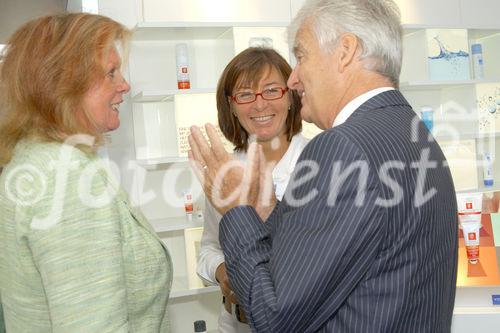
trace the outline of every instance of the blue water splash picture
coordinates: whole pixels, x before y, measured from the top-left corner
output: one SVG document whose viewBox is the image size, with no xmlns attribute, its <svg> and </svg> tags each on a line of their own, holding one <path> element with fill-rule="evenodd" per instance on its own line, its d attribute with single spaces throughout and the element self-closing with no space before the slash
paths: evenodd
<svg viewBox="0 0 500 333">
<path fill-rule="evenodd" d="M 469 64 L 469 53 L 463 50 L 453 51 L 449 50 L 441 40 L 439 36 L 434 36 L 433 41 L 439 46 L 439 54 L 428 57 L 429 76 L 431 80 L 466 80 L 470 79 Z"/>
</svg>

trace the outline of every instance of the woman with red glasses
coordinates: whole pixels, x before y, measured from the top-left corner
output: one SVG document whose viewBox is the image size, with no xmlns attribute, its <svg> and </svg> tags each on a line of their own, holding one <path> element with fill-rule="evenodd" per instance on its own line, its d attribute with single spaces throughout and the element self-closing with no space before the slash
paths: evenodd
<svg viewBox="0 0 500 333">
<path fill-rule="evenodd" d="M 235 158 L 242 160 L 246 158 L 246 152 L 250 142 L 256 141 L 262 146 L 266 161 L 274 166 L 272 174 L 277 199 L 281 200 L 297 160 L 308 140 L 301 135 L 300 98 L 295 91 L 289 91 L 286 84 L 292 69 L 285 59 L 274 50 L 269 48 L 253 47 L 245 50 L 232 59 L 222 74 L 217 86 L 217 102 L 219 126 L 224 136 L 235 145 Z M 224 303 L 219 320 L 219 332 L 251 332 L 243 311 L 239 306 L 226 272 L 223 253 L 219 241 L 219 223 L 221 216 L 207 200 L 206 203 L 204 229 L 201 244 L 200 256 L 198 262 L 198 274 L 206 283 L 220 285 Z"/>
</svg>

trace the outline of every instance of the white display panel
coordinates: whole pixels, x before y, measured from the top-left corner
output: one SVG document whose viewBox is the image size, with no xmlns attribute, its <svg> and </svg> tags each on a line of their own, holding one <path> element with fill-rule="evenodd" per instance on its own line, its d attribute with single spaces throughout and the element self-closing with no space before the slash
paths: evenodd
<svg viewBox="0 0 500 333">
<path fill-rule="evenodd" d="M 143 0 L 143 20 L 147 22 L 172 21 L 211 22 L 215 21 L 220 22 L 289 22 L 290 18 L 290 0 L 247 0 L 240 1 L 230 0 L 213 0 L 209 1 L 203 0 Z"/>
<path fill-rule="evenodd" d="M 402 24 L 427 26 L 439 28 L 444 27 L 448 28 L 453 27 L 460 27 L 460 9 L 456 0 L 394 0 L 400 9 L 402 22 Z"/>
</svg>

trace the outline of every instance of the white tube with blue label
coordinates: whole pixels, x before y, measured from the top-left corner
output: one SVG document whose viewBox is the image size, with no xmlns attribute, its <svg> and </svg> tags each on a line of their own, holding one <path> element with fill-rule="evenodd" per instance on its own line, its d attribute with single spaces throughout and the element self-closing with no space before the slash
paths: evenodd
<svg viewBox="0 0 500 333">
<path fill-rule="evenodd" d="M 487 152 L 483 154 L 483 176 L 484 186 L 489 187 L 494 185 L 494 176 L 493 169 L 494 155 Z"/>
</svg>

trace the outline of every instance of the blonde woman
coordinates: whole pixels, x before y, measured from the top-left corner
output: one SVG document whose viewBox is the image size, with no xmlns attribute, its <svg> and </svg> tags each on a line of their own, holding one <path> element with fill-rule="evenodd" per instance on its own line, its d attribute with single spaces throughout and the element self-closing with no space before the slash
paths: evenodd
<svg viewBox="0 0 500 333">
<path fill-rule="evenodd" d="M 166 309 L 172 278 L 172 263 L 168 252 L 141 213 L 131 207 L 126 196 L 111 180 L 96 154 L 104 133 L 119 128 L 119 106 L 130 87 L 120 72 L 122 58 L 118 50 L 127 43 L 129 31 L 120 24 L 106 17 L 88 14 L 64 14 L 44 17 L 28 22 L 13 34 L 8 42 L 0 78 L 7 109 L 7 119 L 0 129 L 0 165 L 4 167 L 0 180 L 0 285 L 7 332 L 168 332 L 169 327 Z"/>
</svg>

